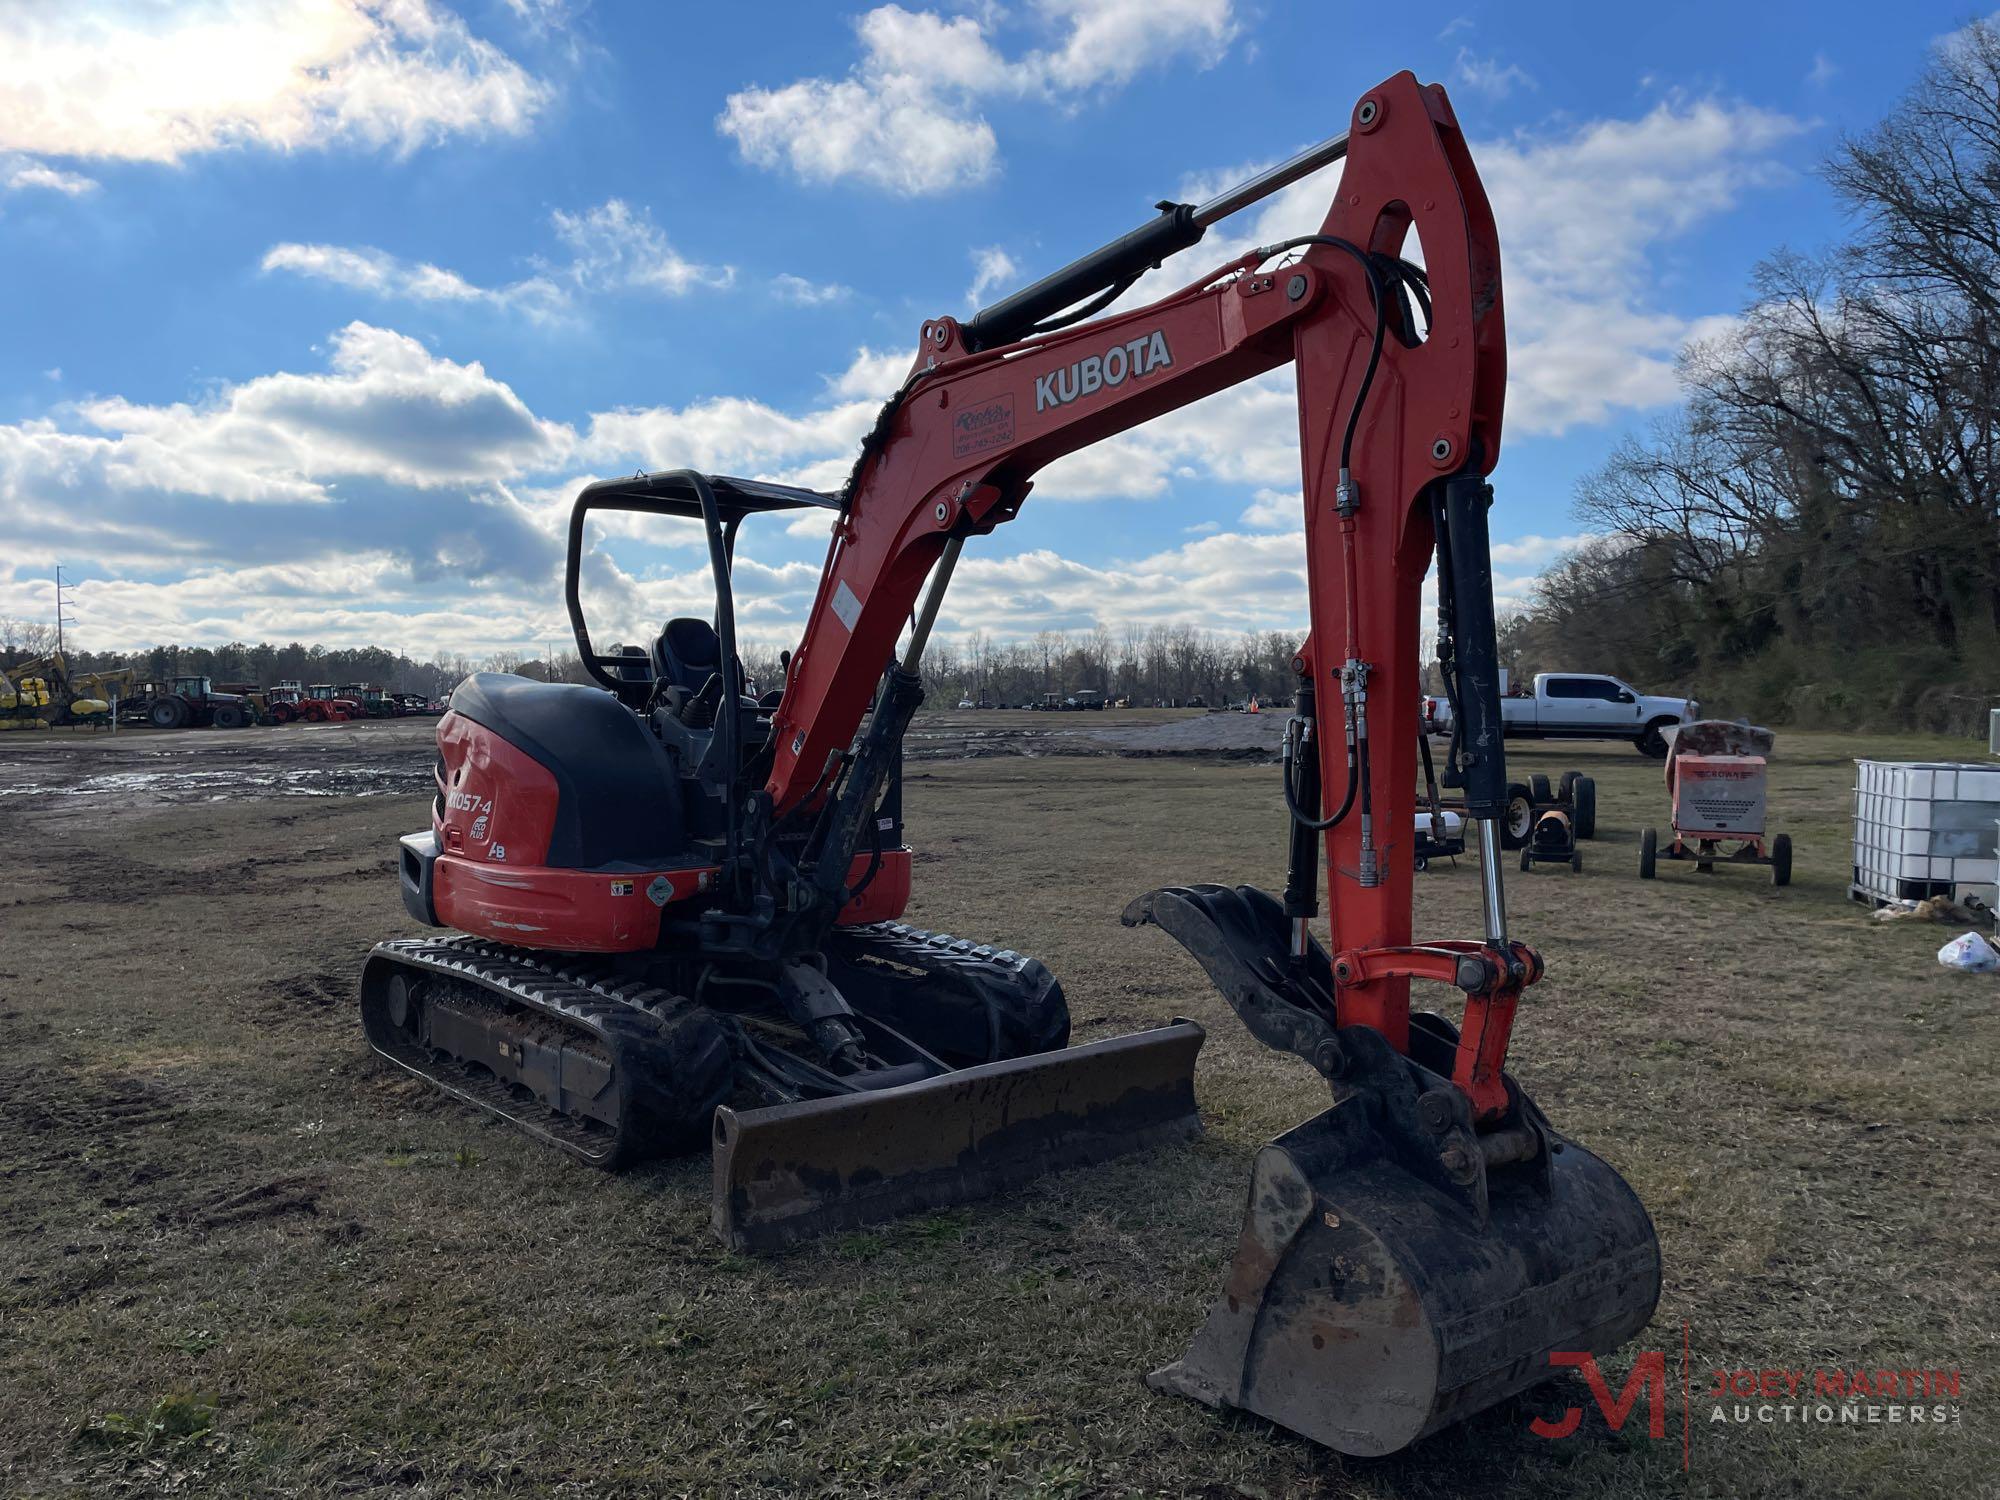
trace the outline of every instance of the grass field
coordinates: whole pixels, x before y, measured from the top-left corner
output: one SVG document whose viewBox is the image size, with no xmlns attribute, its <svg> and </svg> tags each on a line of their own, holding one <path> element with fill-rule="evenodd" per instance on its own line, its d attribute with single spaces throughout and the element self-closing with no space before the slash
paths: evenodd
<svg viewBox="0 0 2000 1500">
<path fill-rule="evenodd" d="M 1941 927 L 1871 923 L 1845 897 L 1851 757 L 1974 756 L 1964 743 L 1782 735 L 1771 806 L 1799 853 L 1789 891 L 1754 869 L 1635 879 L 1638 828 L 1665 815 L 1658 765 L 1617 746 L 1521 748 L 1519 771 L 1583 768 L 1599 778 L 1600 834 L 1582 872 L 1507 873 L 1514 926 L 1549 962 L 1517 1025 L 1512 1069 L 1558 1126 L 1617 1164 L 1650 1207 L 1662 1241 L 1667 1288 L 1644 1347 L 1668 1350 L 1675 1383 L 1665 1442 L 1588 1417 L 1575 1438 L 1536 1439 L 1529 1419 L 1591 1401 L 1568 1377 L 1387 1461 L 1348 1462 L 1275 1429 L 1148 1392 L 1141 1375 L 1179 1353 L 1221 1281 L 1256 1146 L 1327 1102 L 1303 1064 L 1256 1046 L 1171 940 L 1117 925 L 1123 902 L 1151 886 L 1194 879 L 1281 883 L 1283 816 L 1270 766 L 1175 759 L 998 756 L 914 763 L 907 807 L 919 878 L 912 921 L 1033 951 L 1064 980 L 1082 1038 L 1189 1014 L 1211 1028 L 1198 1082 L 1208 1132 L 1193 1146 L 1048 1180 L 1015 1196 L 757 1262 L 725 1253 L 708 1232 L 705 1158 L 608 1178 L 572 1166 L 373 1062 L 353 1016 L 354 975 L 371 942 L 411 930 L 393 891 L 392 840 L 427 818 L 418 797 L 259 797 L 136 807 L 114 798 L 4 797 L 7 878 L 0 891 L 0 1492 L 10 1495 L 1235 1495 L 1504 1496 L 1993 1494 L 2000 1451 L 1996 1197 L 2000 980 L 1940 968 Z M 1938 1428 L 1712 1424 L 1701 1396 L 1712 1368 L 1962 1368 L 1958 1419 Z M 1477 934 L 1477 871 L 1466 861 L 1418 880 L 1419 935 Z M 1686 1325 L 1695 1394 L 1690 1469 L 1682 1467 L 1679 1357 Z M 415 726 L 354 726 L 418 768 L 427 755 Z"/>
</svg>

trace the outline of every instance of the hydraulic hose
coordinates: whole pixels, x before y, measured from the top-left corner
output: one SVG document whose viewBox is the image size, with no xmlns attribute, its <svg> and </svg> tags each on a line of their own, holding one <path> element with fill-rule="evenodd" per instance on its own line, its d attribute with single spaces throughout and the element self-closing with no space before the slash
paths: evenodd
<svg viewBox="0 0 2000 1500">
<path fill-rule="evenodd" d="M 1315 832 L 1326 831 L 1338 826 L 1353 809 L 1363 777 L 1357 756 L 1355 736 L 1350 720 L 1347 738 L 1347 783 L 1341 806 L 1331 815 L 1323 818 L 1302 809 L 1297 801 L 1290 764 L 1285 765 L 1282 779 L 1285 803 L 1289 814 L 1301 826 Z M 1290 760 L 1291 752 L 1288 740 L 1286 759 Z"/>
</svg>

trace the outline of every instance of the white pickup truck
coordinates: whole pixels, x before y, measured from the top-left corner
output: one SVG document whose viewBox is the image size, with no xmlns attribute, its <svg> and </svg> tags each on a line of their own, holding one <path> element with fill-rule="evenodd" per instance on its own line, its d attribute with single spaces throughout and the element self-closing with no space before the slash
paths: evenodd
<svg viewBox="0 0 2000 1500">
<path fill-rule="evenodd" d="M 1664 730 L 1699 717 L 1698 704 L 1686 699 L 1642 694 L 1621 680 L 1600 674 L 1542 673 L 1535 675 L 1532 693 L 1505 693 L 1500 701 L 1507 738 L 1582 739 L 1618 739 L 1632 742 L 1641 753 L 1660 760 L 1668 751 Z M 1447 700 L 1427 695 L 1423 701 L 1426 733 L 1447 733 L 1452 719 Z"/>
</svg>

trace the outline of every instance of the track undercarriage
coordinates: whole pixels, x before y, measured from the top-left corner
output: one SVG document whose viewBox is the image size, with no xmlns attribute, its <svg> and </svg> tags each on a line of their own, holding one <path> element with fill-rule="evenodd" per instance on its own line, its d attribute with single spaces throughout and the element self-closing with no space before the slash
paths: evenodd
<svg viewBox="0 0 2000 1500">
<path fill-rule="evenodd" d="M 362 972 L 362 1019 L 371 1046 L 395 1064 L 588 1164 L 609 1169 L 697 1147 L 713 1129 L 716 1229 L 739 1248 L 778 1248 L 814 1234 L 984 1195 L 1058 1166 L 1098 1160 L 1197 1129 L 1190 1080 L 1202 1030 L 1186 1022 L 1110 1042 L 1066 1048 L 1070 1023 L 1060 987 L 1037 959 L 888 921 L 835 932 L 819 974 L 867 1045 L 828 1054 L 777 978 L 736 974 L 669 955 L 558 955 L 461 935 L 380 943 Z"/>
</svg>

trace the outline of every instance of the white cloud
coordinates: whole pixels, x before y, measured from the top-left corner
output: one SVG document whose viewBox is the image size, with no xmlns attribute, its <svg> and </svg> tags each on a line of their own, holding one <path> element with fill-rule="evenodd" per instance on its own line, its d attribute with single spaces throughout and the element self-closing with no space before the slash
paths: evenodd
<svg viewBox="0 0 2000 1500">
<path fill-rule="evenodd" d="M 647 212 L 615 198 L 580 212 L 555 211 L 549 219 L 558 237 L 572 252 L 567 263 L 538 262 L 537 273 L 500 287 L 484 287 L 445 267 L 406 260 L 374 247 L 285 242 L 272 247 L 262 260 L 263 271 L 284 271 L 362 291 L 378 297 L 422 302 L 488 306 L 518 312 L 540 322 L 558 318 L 570 308 L 573 291 L 634 290 L 678 297 L 698 288 L 720 289 L 734 283 L 734 267 L 710 267 L 687 260 L 674 249 Z M 796 277 L 779 277 L 780 293 L 796 301 L 829 301 L 845 294 L 846 288 L 815 286 Z"/>
<path fill-rule="evenodd" d="M 537 416 L 508 385 L 474 362 L 455 362 L 394 331 L 355 322 L 333 336 L 324 370 L 258 376 L 186 403 L 152 406 L 105 398 L 57 409 L 60 418 L 0 426 L 0 614 L 31 612 L 35 576 L 57 557 L 90 561 L 78 597 L 93 646 L 118 647 L 163 640 L 307 639 L 475 654 L 564 634 L 559 585 L 560 531 L 575 492 L 597 474 L 683 464 L 834 486 L 844 475 L 882 396 L 908 362 L 864 348 L 817 401 L 791 411 L 736 397 L 594 414 L 581 430 Z M 1038 480 L 1037 499 L 1144 498 L 1185 476 L 1250 486 L 1254 500 L 1234 529 L 1211 520 L 1136 545 L 1133 556 L 1087 562 L 1067 554 L 1067 524 L 1025 519 L 1024 552 L 996 557 L 1015 532 L 974 546 L 947 601 L 945 629 L 1039 629 L 1167 623 L 1229 630 L 1297 627 L 1304 619 L 1303 545 L 1290 434 L 1255 432 L 1291 406 L 1287 392 L 1259 381 L 1181 414 L 1048 467 Z M 602 640 L 641 638 L 670 614 L 704 611 L 710 583 L 698 549 L 657 522 L 605 517 L 586 571 L 589 608 Z M 815 512 L 758 532 L 736 564 L 744 638 L 762 646 L 794 645 L 813 594 L 829 518 Z M 1524 537 L 1493 548 L 1502 606 L 1521 598 L 1536 570 L 1581 538 Z"/>
<path fill-rule="evenodd" d="M 1219 61 L 1238 32 L 1231 0 L 1040 0 L 1038 8 L 1045 16 L 1068 23 L 1069 31 L 1060 49 L 1033 60 L 1056 86 L 1071 89 L 1127 82 L 1140 71 L 1187 55 L 1203 68 Z"/>
<path fill-rule="evenodd" d="M 1302 524 L 1303 500 L 1301 491 L 1285 492 L 1267 488 L 1256 491 L 1251 504 L 1240 514 L 1239 524 L 1258 530 L 1282 529 Z"/>
<path fill-rule="evenodd" d="M 879 402 L 858 399 L 793 415 L 748 398 L 724 397 L 693 403 L 682 408 L 658 407 L 615 410 L 594 415 L 579 452 L 589 461 L 610 466 L 629 460 L 647 468 L 691 467 L 822 487 L 839 481 L 849 467 L 862 436 L 873 422 Z"/>
<path fill-rule="evenodd" d="M 719 288 L 731 285 L 736 274 L 732 266 L 705 266 L 685 259 L 670 245 L 645 208 L 635 210 L 622 199 L 613 198 L 580 213 L 555 212 L 551 219 L 559 237 L 570 247 L 575 258 L 562 273 L 581 286 L 638 288 L 678 296 L 700 287 Z"/>
<path fill-rule="evenodd" d="M 852 289 L 837 283 L 817 283 L 791 273 L 780 273 L 773 278 L 772 285 L 773 293 L 781 300 L 800 306 L 820 306 L 846 301 L 852 294 Z"/>
<path fill-rule="evenodd" d="M 488 376 L 481 365 L 439 358 L 405 335 L 357 322 L 336 333 L 325 374 L 269 374 L 222 389 L 203 402 L 148 406 L 113 397 L 88 400 L 63 409 L 74 421 L 67 430 L 45 420 L 0 427 L 0 528 L 32 531 L 37 512 L 56 511 L 72 534 L 101 517 L 111 532 L 131 534 L 172 518 L 154 502 L 190 498 L 226 504 L 326 505 L 352 480 L 370 480 L 413 489 L 476 486 L 551 467 L 575 445 L 569 428 L 536 418 L 508 386 Z M 236 522 L 218 522 L 217 540 Z"/>
<path fill-rule="evenodd" d="M 57 157 L 175 162 L 194 154 L 247 145 L 285 151 L 349 144 L 408 152 L 450 135 L 521 134 L 548 101 L 550 89 L 492 44 L 472 34 L 460 17 L 428 0 L 189 0 L 168 6 L 143 0 L 15 0 L 0 9 L 0 149 Z"/>
<path fill-rule="evenodd" d="M 1807 126 L 1783 113 L 1712 99 L 1673 99 L 1634 119 L 1603 119 L 1568 129 L 1473 143 L 1472 152 L 1496 217 L 1504 271 L 1509 379 L 1505 429 L 1510 439 L 1559 433 L 1679 399 L 1674 363 L 1682 347 L 1727 325 L 1725 315 L 1686 315 L 1667 309 L 1660 294 L 1661 258 L 1673 243 L 1785 173 L 1774 154 Z M 1288 367 L 1160 420 L 1159 427 L 1178 428 L 1181 449 L 1198 453 L 1223 476 L 1269 486 L 1296 483 L 1296 416 L 1291 373 Z M 1194 275 L 1254 247 L 1317 230 L 1338 187 L 1337 165 L 1293 184 L 1149 273 L 1115 305 L 1136 307 L 1181 287 Z M 1197 202 L 1269 164 L 1247 163 L 1190 177 L 1181 187 L 1181 197 Z"/>
<path fill-rule="evenodd" d="M 1469 48 L 1460 47 L 1453 66 L 1454 82 L 1461 87 L 1497 100 L 1507 97 L 1518 87 L 1534 91 L 1538 86 L 1537 81 L 1524 69 L 1517 64 L 1500 62 L 1497 58 L 1480 56 Z"/>
<path fill-rule="evenodd" d="M 851 176 L 906 196 L 937 192 L 985 178 L 992 168 L 998 151 L 992 127 L 969 112 L 968 98 L 987 86 L 984 79 L 1007 77 L 1005 64 L 987 43 L 979 22 L 967 16 L 950 20 L 889 5 L 869 13 L 857 26 L 865 53 L 853 73 L 844 79 L 807 78 L 776 89 L 751 88 L 729 96 L 717 128 L 736 142 L 743 158 L 764 168 L 784 166 L 806 181 L 823 183 Z"/>
<path fill-rule="evenodd" d="M 1474 147 L 1499 228 L 1506 279 L 1510 383 L 1508 421 L 1513 432 L 1554 434 L 1607 419 L 1618 408 L 1645 408 L 1678 398 L 1673 361 L 1684 344 L 1712 326 L 1707 320 L 1669 312 L 1658 297 L 1659 252 L 1700 224 L 1735 207 L 1746 194 L 1782 174 L 1772 155 L 1805 128 L 1796 118 L 1748 105 L 1706 99 L 1664 102 L 1638 120 L 1603 120 L 1557 138 L 1523 137 Z"/>
<path fill-rule="evenodd" d="M 827 182 L 851 177 L 902 195 L 938 193 L 989 177 L 999 160 L 995 130 L 979 112 L 980 99 L 1029 95 L 1073 97 L 1091 88 L 1122 85 L 1141 70 L 1188 54 L 1204 65 L 1219 59 L 1236 33 L 1231 0 L 1039 0 L 1035 10 L 1044 27 L 1060 33 L 1059 46 L 1009 59 L 992 43 L 988 19 L 881 5 L 856 22 L 862 55 L 844 78 L 810 77 L 777 88 L 753 87 L 729 95 L 716 128 L 735 141 L 745 161 L 768 168 L 784 167 L 808 182 Z"/>
<path fill-rule="evenodd" d="M 1002 247 L 994 246 L 974 250 L 971 254 L 974 266 L 974 277 L 967 294 L 967 305 L 976 310 L 981 306 L 986 294 L 997 288 L 1014 285 L 1019 275 L 1017 263 Z"/>
<path fill-rule="evenodd" d="M 1249 532 L 1189 528 L 1195 539 L 1160 551 L 1102 563 L 1084 563 L 1050 547 L 1036 547 L 1007 559 L 982 556 L 975 541 L 960 564 L 942 612 L 941 632 L 959 638 L 981 629 L 1019 638 L 1044 629 L 1081 630 L 1100 623 L 1113 628 L 1187 625 L 1221 631 L 1303 629 L 1308 617 L 1302 523 L 1294 504 L 1286 529 Z M 1525 605 L 1539 573 L 1563 553 L 1591 538 L 1530 536 L 1493 545 L 1495 604 L 1504 614 Z M 1425 618 L 1435 604 L 1433 580 L 1425 580 Z"/>
<path fill-rule="evenodd" d="M 481 287 L 450 270 L 427 263 L 406 261 L 376 248 L 286 242 L 271 247 L 260 264 L 264 272 L 284 271 L 384 297 L 425 302 L 476 304 L 520 311 L 539 320 L 557 314 L 569 299 L 563 289 L 545 276 L 534 276 L 497 288 Z"/>
<path fill-rule="evenodd" d="M 0 191 L 48 190 L 73 198 L 96 191 L 100 184 L 90 177 L 52 167 L 43 162 L 22 155 L 0 154 Z"/>
<path fill-rule="evenodd" d="M 859 350 L 847 369 L 829 381 L 830 394 L 844 401 L 870 400 L 878 404 L 888 399 L 900 386 L 912 367 L 912 356 L 902 351 L 878 351 L 865 346 Z"/>
<path fill-rule="evenodd" d="M 1841 69 L 1823 52 L 1816 52 L 1805 80 L 1812 87 L 1823 88 L 1831 84 L 1833 80 L 1839 76 Z"/>
</svg>

